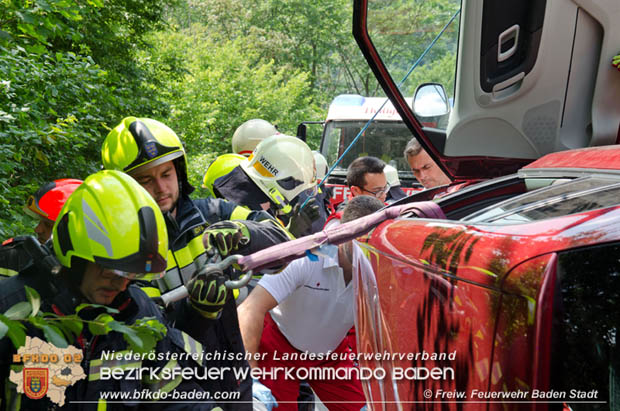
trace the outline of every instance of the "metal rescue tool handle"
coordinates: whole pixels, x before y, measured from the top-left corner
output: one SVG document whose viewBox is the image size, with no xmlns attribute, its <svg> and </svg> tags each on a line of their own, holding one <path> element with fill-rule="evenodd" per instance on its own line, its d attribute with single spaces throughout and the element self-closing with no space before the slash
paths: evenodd
<svg viewBox="0 0 620 411">
<path fill-rule="evenodd" d="M 219 262 L 211 262 L 207 261 L 204 265 L 200 264 L 195 275 L 206 274 L 214 274 L 224 276 L 224 271 L 239 260 L 243 256 L 236 254 L 238 255 L 232 255 Z M 181 285 L 181 286 L 160 296 L 162 303 L 167 306 L 171 303 L 182 299 L 188 296 L 188 291 L 185 285 Z M 229 289 L 236 289 L 241 288 L 248 284 L 252 277 L 252 270 L 250 270 L 243 274 L 239 279 L 235 280 L 230 279 L 225 282 L 225 286 Z"/>
</svg>

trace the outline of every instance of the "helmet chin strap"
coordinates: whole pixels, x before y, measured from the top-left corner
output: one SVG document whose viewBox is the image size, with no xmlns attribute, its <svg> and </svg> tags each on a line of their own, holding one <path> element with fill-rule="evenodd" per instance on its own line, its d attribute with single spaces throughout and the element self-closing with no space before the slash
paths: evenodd
<svg viewBox="0 0 620 411">
<path fill-rule="evenodd" d="M 284 215 L 289 214 L 292 210 L 292 208 L 285 197 L 274 187 L 269 190 L 269 194 L 270 199 L 278 208 Z"/>
</svg>

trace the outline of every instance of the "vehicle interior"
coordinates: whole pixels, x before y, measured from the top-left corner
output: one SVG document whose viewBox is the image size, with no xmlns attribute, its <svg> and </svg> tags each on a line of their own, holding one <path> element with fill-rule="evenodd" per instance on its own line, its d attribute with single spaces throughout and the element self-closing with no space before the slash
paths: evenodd
<svg viewBox="0 0 620 411">
<path fill-rule="evenodd" d="M 389 30 L 382 24 L 389 9 L 395 7 L 393 3 L 373 0 L 357 0 L 354 11 L 354 34 L 365 56 L 388 96 L 411 131 L 455 180 L 486 178 L 509 174 L 531 161 L 551 152 L 593 146 L 615 144 L 619 141 L 620 107 L 616 100 L 620 92 L 620 76 L 610 63 L 613 55 L 618 54 L 620 27 L 615 23 L 620 16 L 620 3 L 614 0 L 590 1 L 566 1 L 536 0 L 525 2 L 512 2 L 468 0 L 450 2 L 459 16 L 453 21 L 421 63 L 406 77 L 411 64 L 419 56 L 410 54 L 408 62 L 395 42 L 405 42 L 404 33 L 415 36 L 417 31 L 398 26 L 407 24 L 407 19 L 393 19 Z M 445 144 L 435 144 L 425 136 L 425 131 L 416 118 L 414 110 L 405 103 L 403 96 L 410 95 L 421 83 L 431 80 L 441 82 L 453 103 L 444 135 Z M 455 52 L 452 71 L 439 79 L 420 78 L 415 73 L 429 67 L 445 67 L 451 51 Z M 448 23 L 450 15 L 445 13 L 442 17 Z"/>
</svg>

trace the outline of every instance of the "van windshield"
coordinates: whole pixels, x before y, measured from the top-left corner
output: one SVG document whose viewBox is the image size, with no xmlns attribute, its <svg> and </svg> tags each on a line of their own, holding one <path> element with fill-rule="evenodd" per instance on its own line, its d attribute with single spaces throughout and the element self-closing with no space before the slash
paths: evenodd
<svg viewBox="0 0 620 411">
<path fill-rule="evenodd" d="M 342 174 L 353 160 L 362 156 L 373 156 L 381 159 L 398 170 L 400 179 L 414 179 L 411 171 L 403 155 L 406 144 L 411 138 L 411 133 L 402 121 L 374 121 L 345 156 L 334 171 L 338 174 Z M 325 156 L 330 167 L 334 164 L 366 124 L 367 120 L 352 120 L 350 121 L 330 121 L 325 125 L 324 138 L 322 144 L 321 151 Z"/>
</svg>

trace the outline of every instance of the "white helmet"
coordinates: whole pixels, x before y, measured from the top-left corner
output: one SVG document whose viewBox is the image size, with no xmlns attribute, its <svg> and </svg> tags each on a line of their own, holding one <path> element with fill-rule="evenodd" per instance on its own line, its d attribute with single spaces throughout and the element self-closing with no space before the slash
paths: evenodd
<svg viewBox="0 0 620 411">
<path fill-rule="evenodd" d="M 401 184 L 399 180 L 398 172 L 396 168 L 388 164 L 384 167 L 384 173 L 386 177 L 388 184 L 392 187 L 400 186 Z"/>
<path fill-rule="evenodd" d="M 324 178 L 328 171 L 328 165 L 326 160 L 324 156 L 318 151 L 312 151 L 314 157 L 316 169 L 317 178 L 318 180 L 322 180 Z"/>
<path fill-rule="evenodd" d="M 240 164 L 243 169 L 252 180 L 272 201 L 286 213 L 290 211 L 289 203 L 303 191 L 316 188 L 316 176 L 314 164 L 314 157 L 310 149 L 305 142 L 295 137 L 281 134 L 277 134 L 267 138 L 258 144 L 251 156 Z"/>
<path fill-rule="evenodd" d="M 236 130 L 232 138 L 232 149 L 234 153 L 243 155 L 247 157 L 249 156 L 260 142 L 266 138 L 276 134 L 279 134 L 276 128 L 269 122 L 261 119 L 251 119 L 240 125 Z"/>
</svg>

